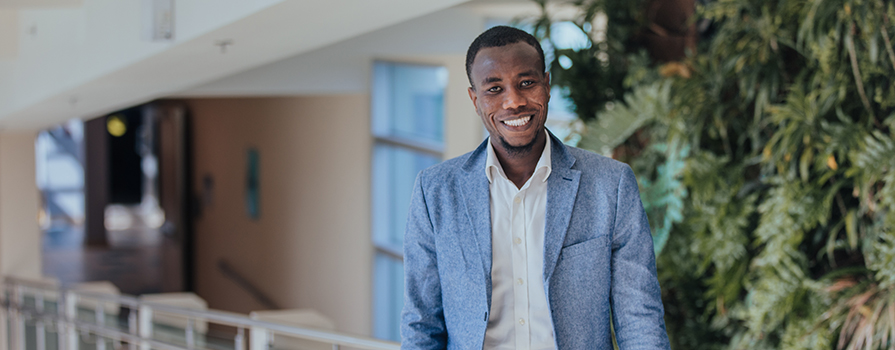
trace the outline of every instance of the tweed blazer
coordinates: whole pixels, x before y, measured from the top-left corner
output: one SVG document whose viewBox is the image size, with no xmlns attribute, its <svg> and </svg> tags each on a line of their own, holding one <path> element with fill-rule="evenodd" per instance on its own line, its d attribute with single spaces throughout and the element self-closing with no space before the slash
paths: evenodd
<svg viewBox="0 0 895 350">
<path fill-rule="evenodd" d="M 567 146 L 550 134 L 552 141 L 552 172 L 548 178 L 543 277 L 552 319 L 557 349 L 611 349 L 610 321 L 614 327 L 619 349 L 669 349 L 649 224 L 641 203 L 637 182 L 630 167 L 623 163 L 580 149 Z M 485 174 L 487 140 L 474 151 L 421 171 L 415 182 L 404 240 L 405 293 L 401 327 L 402 349 L 482 349 L 491 303 L 491 268 L 492 262 L 490 202 L 489 183 Z"/>
</svg>

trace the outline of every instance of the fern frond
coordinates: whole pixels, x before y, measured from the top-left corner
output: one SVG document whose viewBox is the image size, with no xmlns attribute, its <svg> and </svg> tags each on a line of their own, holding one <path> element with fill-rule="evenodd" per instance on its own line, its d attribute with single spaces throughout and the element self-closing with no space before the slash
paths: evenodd
<svg viewBox="0 0 895 350">
<path fill-rule="evenodd" d="M 633 133 L 647 123 L 669 114 L 671 110 L 670 99 L 671 81 L 666 81 L 638 87 L 624 97 L 625 103 L 613 103 L 612 107 L 598 114 L 596 119 L 585 124 L 586 128 L 580 139 L 578 146 L 607 156 L 611 155 L 613 149 L 630 137 Z"/>
</svg>

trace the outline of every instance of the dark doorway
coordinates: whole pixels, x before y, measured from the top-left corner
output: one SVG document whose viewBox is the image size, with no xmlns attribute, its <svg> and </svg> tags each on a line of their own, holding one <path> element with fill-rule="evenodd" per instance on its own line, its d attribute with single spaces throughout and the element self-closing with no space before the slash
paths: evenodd
<svg viewBox="0 0 895 350">
<path fill-rule="evenodd" d="M 64 284 L 94 281 L 109 281 L 127 294 L 191 291 L 191 243 L 189 205 L 189 177 L 188 116 L 184 105 L 174 101 L 161 101 L 126 109 L 81 123 L 76 121 L 42 132 L 38 138 L 38 163 L 46 165 L 47 171 L 37 173 L 47 178 L 79 178 L 81 183 L 69 180 L 67 188 L 62 189 L 68 196 L 60 196 L 52 181 L 41 187 L 43 202 L 42 221 L 45 237 L 43 245 L 43 275 L 57 278 Z M 78 195 L 82 197 L 80 211 L 75 203 Z M 76 171 L 80 165 L 81 177 L 66 172 Z M 70 203 L 60 204 L 59 198 L 65 198 Z M 64 170 L 55 163 L 69 164 Z"/>
</svg>

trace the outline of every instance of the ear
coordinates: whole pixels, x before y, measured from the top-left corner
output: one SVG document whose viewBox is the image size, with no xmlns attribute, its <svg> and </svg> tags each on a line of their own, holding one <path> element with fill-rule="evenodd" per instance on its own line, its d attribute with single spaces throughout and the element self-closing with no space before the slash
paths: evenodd
<svg viewBox="0 0 895 350">
<path fill-rule="evenodd" d="M 469 97 L 475 108 L 477 113 L 478 113 L 478 109 L 476 104 L 477 100 L 477 96 L 475 91 L 473 87 L 469 87 L 468 89 L 468 93 Z"/>
<path fill-rule="evenodd" d="M 545 72 L 545 80 L 547 84 L 546 88 L 547 90 L 547 99 L 549 103 L 549 101 L 551 96 L 550 95 L 551 88 L 550 85 L 550 74 L 549 72 Z"/>
</svg>

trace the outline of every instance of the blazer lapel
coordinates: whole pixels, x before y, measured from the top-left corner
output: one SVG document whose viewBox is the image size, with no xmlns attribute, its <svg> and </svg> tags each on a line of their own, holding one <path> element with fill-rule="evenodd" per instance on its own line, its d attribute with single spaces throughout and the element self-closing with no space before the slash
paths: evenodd
<svg viewBox="0 0 895 350">
<path fill-rule="evenodd" d="M 552 139 L 551 160 L 552 171 L 547 181 L 547 204 L 545 220 L 544 275 L 545 281 L 549 280 L 554 270 L 567 232 L 579 185 L 580 171 L 572 168 L 576 159 L 569 153 L 564 144 L 548 131 L 549 135 Z M 487 157 L 486 152 L 486 140 L 473 153 L 463 167 L 464 173 L 460 191 L 463 197 L 466 211 L 474 231 L 475 241 L 481 258 L 487 293 L 487 301 L 490 308 L 492 284 L 491 277 L 492 258 L 490 188 L 484 169 Z"/>
<path fill-rule="evenodd" d="M 548 281 L 552 275 L 567 232 L 577 193 L 580 177 L 580 171 L 572 168 L 576 159 L 568 151 L 564 144 L 550 133 L 552 140 L 552 156 L 551 162 L 552 170 L 547 182 L 547 204 L 545 221 L 544 260 L 544 281 Z"/>
<path fill-rule="evenodd" d="M 484 141 L 473 153 L 463 168 L 465 172 L 460 191 L 464 199 L 466 212 L 472 226 L 476 244 L 481 258 L 486 287 L 488 305 L 491 306 L 491 293 L 492 283 L 491 278 L 492 256 L 491 227 L 490 186 L 484 172 L 487 158 L 486 145 Z"/>
</svg>

